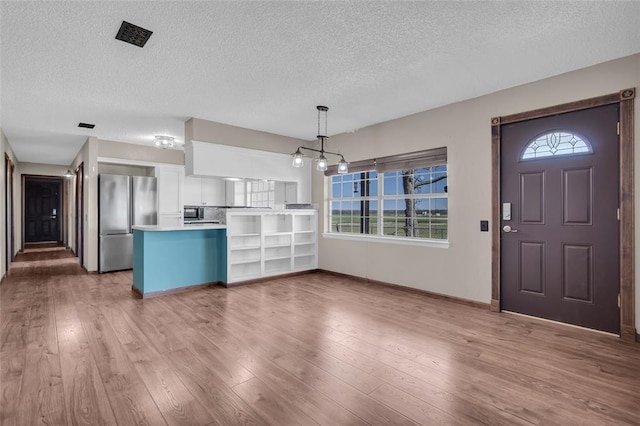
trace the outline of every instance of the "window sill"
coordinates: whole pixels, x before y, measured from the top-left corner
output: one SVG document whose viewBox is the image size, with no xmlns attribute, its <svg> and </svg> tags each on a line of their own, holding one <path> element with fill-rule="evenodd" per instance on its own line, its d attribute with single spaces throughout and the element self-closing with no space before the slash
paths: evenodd
<svg viewBox="0 0 640 426">
<path fill-rule="evenodd" d="M 354 234 L 322 233 L 323 238 L 347 240 L 367 242 L 403 245 L 427 247 L 440 248 L 449 248 L 449 241 L 427 240 L 414 240 L 405 238 L 373 236 L 367 236 Z"/>
</svg>

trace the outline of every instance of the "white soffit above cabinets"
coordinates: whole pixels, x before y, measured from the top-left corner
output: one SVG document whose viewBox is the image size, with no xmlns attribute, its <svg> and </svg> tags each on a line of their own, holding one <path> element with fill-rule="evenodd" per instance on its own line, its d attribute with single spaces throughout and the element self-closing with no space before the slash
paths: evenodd
<svg viewBox="0 0 640 426">
<path fill-rule="evenodd" d="M 232 146 L 196 141 L 188 141 L 185 147 L 185 174 L 189 176 L 193 175 L 202 177 L 207 176 L 225 178 L 243 178 L 261 180 L 294 181 L 304 185 L 311 185 L 311 171 L 314 167 L 295 168 L 291 166 L 291 155 Z"/>
<path fill-rule="evenodd" d="M 88 136 L 108 140 L 150 145 L 154 135 L 169 135 L 184 143 L 184 121 L 193 117 L 309 140 L 314 139 L 316 105 L 330 105 L 331 135 L 344 132 L 624 56 L 640 52 L 640 2 L 627 1 L 409 2 L 378 1 L 302 2 L 286 1 L 144 2 L 16 2 L 0 2 L 1 78 L 0 124 L 20 161 L 69 165 Z M 154 32 L 143 49 L 114 39 L 123 20 Z M 96 124 L 94 129 L 77 128 L 80 121 Z"/>
</svg>

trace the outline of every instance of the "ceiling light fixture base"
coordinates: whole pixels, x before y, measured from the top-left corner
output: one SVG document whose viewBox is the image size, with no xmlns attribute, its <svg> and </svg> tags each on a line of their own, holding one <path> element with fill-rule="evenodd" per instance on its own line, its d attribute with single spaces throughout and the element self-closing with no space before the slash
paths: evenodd
<svg viewBox="0 0 640 426">
<path fill-rule="evenodd" d="M 175 138 L 170 136 L 166 136 L 158 135 L 156 137 L 155 135 L 155 140 L 154 145 L 159 148 L 166 149 L 174 148 L 175 146 Z"/>
</svg>

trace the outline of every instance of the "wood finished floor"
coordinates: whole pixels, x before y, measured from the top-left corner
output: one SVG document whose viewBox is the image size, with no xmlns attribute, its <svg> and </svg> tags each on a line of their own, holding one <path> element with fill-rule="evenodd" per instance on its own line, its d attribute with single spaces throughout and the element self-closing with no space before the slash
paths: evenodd
<svg viewBox="0 0 640 426">
<path fill-rule="evenodd" d="M 34 249 L 18 257 L 0 288 L 0 424 L 5 425 L 98 425 L 105 424 L 188 425 L 314 425 L 490 424 L 495 425 L 611 425 L 640 424 L 640 345 L 623 343 L 614 337 L 438 300 L 403 290 L 357 282 L 325 274 L 312 274 L 229 289 L 215 287 L 145 300 L 132 298 L 130 272 L 91 275 L 84 273 L 70 253 L 61 249 Z"/>
</svg>

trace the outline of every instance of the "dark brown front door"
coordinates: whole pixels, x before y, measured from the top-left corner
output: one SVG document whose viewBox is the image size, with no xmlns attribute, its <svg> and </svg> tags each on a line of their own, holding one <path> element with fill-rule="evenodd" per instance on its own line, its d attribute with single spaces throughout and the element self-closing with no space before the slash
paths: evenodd
<svg viewBox="0 0 640 426">
<path fill-rule="evenodd" d="M 617 215 L 619 204 L 619 143 L 617 134 L 618 104 L 536 119 L 502 126 L 501 181 L 502 222 L 501 243 L 501 309 L 615 333 L 620 332 L 618 300 L 619 286 L 619 226 Z"/>
<path fill-rule="evenodd" d="M 62 184 L 60 179 L 46 179 L 30 177 L 25 177 L 25 242 L 43 242 L 60 241 L 61 195 Z"/>
</svg>

